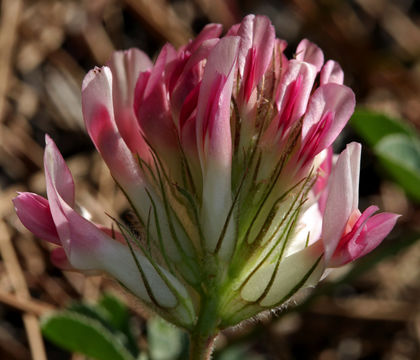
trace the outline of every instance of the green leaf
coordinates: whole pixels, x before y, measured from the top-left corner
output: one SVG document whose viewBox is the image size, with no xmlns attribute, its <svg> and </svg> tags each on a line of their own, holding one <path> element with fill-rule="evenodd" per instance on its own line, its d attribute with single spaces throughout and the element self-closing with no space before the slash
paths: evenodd
<svg viewBox="0 0 420 360">
<path fill-rule="evenodd" d="M 137 344 L 136 338 L 134 334 L 129 311 L 125 304 L 121 302 L 118 298 L 109 294 L 104 294 L 98 303 L 97 307 L 105 313 L 108 320 L 111 325 L 115 328 L 122 332 L 126 337 L 125 345 L 132 354 L 136 356 L 138 355 L 139 351 Z"/>
<path fill-rule="evenodd" d="M 399 120 L 395 119 L 383 114 L 361 108 L 357 108 L 354 113 L 350 121 L 351 125 L 363 140 L 370 146 L 375 146 L 380 140 L 389 135 L 396 134 L 404 134 L 409 136 L 415 132 L 406 124 Z"/>
<path fill-rule="evenodd" d="M 104 311 L 107 315 L 109 322 L 116 328 L 120 330 L 125 330 L 128 324 L 129 324 L 130 316 L 129 312 L 126 306 L 117 298 L 109 294 L 104 294 L 101 298 L 98 303 L 98 307 Z"/>
<path fill-rule="evenodd" d="M 154 317 L 148 321 L 148 337 L 149 351 L 151 360 L 171 360 L 178 359 L 182 352 L 185 342 L 184 334 L 177 328 L 158 317 Z"/>
<path fill-rule="evenodd" d="M 63 311 L 44 318 L 41 325 L 44 336 L 57 345 L 69 351 L 81 353 L 92 358 L 100 360 L 133 360 L 135 359 L 124 346 L 119 338 L 110 331 L 99 321 L 76 312 L 67 311 Z"/>
<path fill-rule="evenodd" d="M 416 134 L 415 130 L 403 122 L 383 114 L 359 108 L 355 112 L 350 122 L 353 127 L 368 145 L 372 146 L 375 153 L 379 158 L 384 168 L 399 185 L 416 201 L 420 201 L 420 139 Z"/>
<path fill-rule="evenodd" d="M 135 358 L 140 353 L 134 336 L 132 333 L 129 318 L 128 310 L 126 309 L 127 314 L 126 322 L 117 323 L 117 317 L 119 317 L 118 311 L 111 312 L 112 308 L 106 309 L 108 308 L 102 306 L 103 297 L 97 305 L 93 305 L 79 302 L 71 304 L 67 309 L 68 311 L 77 313 L 99 322 L 103 326 L 112 333 L 114 337 L 118 337 L 121 342 L 131 353 Z M 121 302 L 120 305 L 124 307 L 124 306 Z M 124 311 L 121 308 L 120 311 Z M 122 321 L 122 318 L 118 319 Z"/>
<path fill-rule="evenodd" d="M 388 135 L 380 141 L 374 148 L 375 152 L 380 159 L 383 165 L 390 174 L 406 191 L 410 195 L 416 200 L 420 202 L 420 140 L 402 134 Z"/>
<path fill-rule="evenodd" d="M 105 312 L 93 305 L 80 302 L 76 302 L 69 305 L 66 310 L 72 313 L 77 313 L 99 322 L 107 329 L 112 332 L 116 330 L 108 320 Z"/>
</svg>

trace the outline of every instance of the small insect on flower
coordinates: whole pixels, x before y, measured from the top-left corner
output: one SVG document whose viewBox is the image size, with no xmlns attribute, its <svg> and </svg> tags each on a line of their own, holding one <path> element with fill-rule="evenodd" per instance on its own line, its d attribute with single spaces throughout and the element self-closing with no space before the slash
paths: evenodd
<svg viewBox="0 0 420 360">
<path fill-rule="evenodd" d="M 106 272 L 117 279 L 143 303 L 169 321 L 193 333 L 197 331 L 206 336 L 286 302 L 299 290 L 317 283 L 327 268 L 338 267 L 356 259 L 373 250 L 393 228 L 399 215 L 388 213 L 375 214 L 379 208 L 371 206 L 361 213 L 358 208 L 358 189 L 361 146 L 351 142 L 339 156 L 333 156 L 332 145 L 353 113 L 356 100 L 352 90 L 343 84 L 343 72 L 339 64 L 331 60 L 324 62 L 324 55 L 316 45 L 306 40 L 300 42 L 292 60 L 284 56 L 286 42 L 276 38 L 273 26 L 267 17 L 249 15 L 220 38 L 222 27 L 217 24 L 207 25 L 196 38 L 177 50 L 166 43 L 154 64 L 141 50 L 133 49 L 114 53 L 107 66 L 91 70 L 84 79 L 82 89 L 83 115 L 88 133 L 133 210 L 140 228 L 133 233 L 122 221 L 115 220 L 115 231 L 93 224 L 76 212 L 73 177 L 54 143 L 47 135 L 44 160 L 48 200 L 36 194 L 21 193 L 14 200 L 17 214 L 24 225 L 37 236 L 58 245 L 51 256 L 57 266 L 85 271 L 98 270 Z"/>
</svg>

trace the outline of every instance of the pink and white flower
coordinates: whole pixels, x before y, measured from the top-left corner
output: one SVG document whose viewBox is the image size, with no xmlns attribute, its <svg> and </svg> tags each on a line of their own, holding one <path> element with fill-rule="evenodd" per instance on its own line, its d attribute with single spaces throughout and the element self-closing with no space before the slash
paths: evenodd
<svg viewBox="0 0 420 360">
<path fill-rule="evenodd" d="M 183 326 L 189 326 L 194 320 L 194 313 L 191 300 L 184 286 L 166 270 L 155 263 L 135 249 L 131 251 L 127 244 L 121 240 L 121 234 L 115 233 L 110 229 L 105 229 L 90 222 L 84 218 L 74 210 L 74 183 L 70 172 L 53 141 L 47 135 L 44 159 L 48 200 L 38 195 L 29 193 L 23 193 L 13 200 L 17 214 L 24 225 L 36 235 L 59 246 L 53 252 L 51 257 L 55 264 L 65 269 L 73 268 L 83 271 L 105 271 L 117 279 L 135 294 L 136 296 L 173 322 Z M 154 283 L 153 287 L 149 290 L 148 283 Z"/>
<path fill-rule="evenodd" d="M 281 305 L 302 288 L 316 284 L 327 267 L 337 267 L 363 256 L 379 245 L 395 225 L 398 215 L 387 213 L 373 214 L 379 209 L 373 205 L 361 213 L 358 207 L 360 145 L 352 142 L 333 162 L 332 145 L 352 114 L 355 104 L 353 91 L 343 84 L 343 70 L 332 59 L 324 63 L 324 56 L 319 47 L 305 39 L 297 46 L 295 59 L 288 60 L 284 53 L 286 42 L 275 38 L 274 28 L 266 17 L 250 15 L 220 38 L 221 26 L 213 24 L 206 26 L 196 39 L 177 50 L 166 44 L 154 63 L 138 49 L 115 53 L 107 66 L 90 70 L 82 85 L 82 105 L 87 131 L 118 185 L 122 188 L 141 224 L 139 240 L 119 222 L 120 233 L 113 237 L 112 232 L 88 221 L 75 211 L 73 178 L 54 143 L 47 137 L 44 158 L 48 200 L 36 194 L 22 193 L 14 200 L 17 213 L 23 224 L 37 236 L 59 245 L 53 256 L 55 264 L 84 271 L 101 270 L 113 275 L 145 303 L 170 321 L 189 329 L 194 328 L 203 303 L 214 302 L 213 315 L 219 329 L 233 325 L 264 310 Z"/>
</svg>

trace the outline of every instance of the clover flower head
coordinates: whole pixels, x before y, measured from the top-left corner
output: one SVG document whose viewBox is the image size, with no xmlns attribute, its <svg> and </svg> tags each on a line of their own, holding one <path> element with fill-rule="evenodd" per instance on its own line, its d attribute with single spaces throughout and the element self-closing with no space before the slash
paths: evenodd
<svg viewBox="0 0 420 360">
<path fill-rule="evenodd" d="M 58 266 L 85 271 L 105 271 L 117 279 L 146 305 L 173 323 L 190 330 L 200 326 L 205 314 L 211 313 L 212 327 L 222 329 L 288 301 L 299 290 L 317 283 L 327 268 L 341 266 L 362 256 L 374 249 L 393 228 L 398 216 L 390 213 L 375 214 L 379 208 L 371 206 L 361 213 L 358 208 L 358 188 L 361 145 L 351 142 L 339 156 L 332 155 L 332 145 L 353 113 L 355 100 L 352 90 L 343 84 L 343 72 L 339 64 L 331 60 L 324 62 L 324 55 L 316 45 L 306 40 L 300 42 L 292 60 L 284 56 L 286 42 L 275 37 L 274 29 L 267 17 L 250 15 L 221 37 L 221 25 L 208 24 L 196 38 L 177 50 L 169 44 L 165 45 L 154 63 L 140 50 L 134 49 L 114 53 L 107 66 L 91 70 L 84 79 L 82 89 L 82 108 L 87 131 L 114 178 L 126 196 L 141 226 L 134 236 L 126 224 L 115 219 L 119 232 L 89 222 L 75 211 L 73 177 L 54 143 L 47 135 L 44 161 L 48 200 L 36 194 L 22 192 L 14 201 L 17 213 L 23 224 L 37 236 L 58 245 L 51 257 Z"/>
</svg>

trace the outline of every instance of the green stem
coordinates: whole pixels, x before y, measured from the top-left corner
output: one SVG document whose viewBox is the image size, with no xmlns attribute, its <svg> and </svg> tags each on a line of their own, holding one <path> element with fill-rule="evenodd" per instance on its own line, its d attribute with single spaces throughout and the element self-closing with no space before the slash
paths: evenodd
<svg viewBox="0 0 420 360">
<path fill-rule="evenodd" d="M 210 298 L 202 298 L 200 311 L 195 328 L 190 335 L 190 360 L 209 360 L 213 351 L 213 345 L 218 333 L 217 327 L 219 322 L 217 309 L 218 305 L 217 300 Z"/>
<path fill-rule="evenodd" d="M 213 335 L 208 337 L 202 336 L 199 334 L 193 334 L 190 338 L 190 353 L 189 360 L 207 360 L 211 359 L 211 355 L 213 351 L 213 345 L 217 335 Z"/>
</svg>

